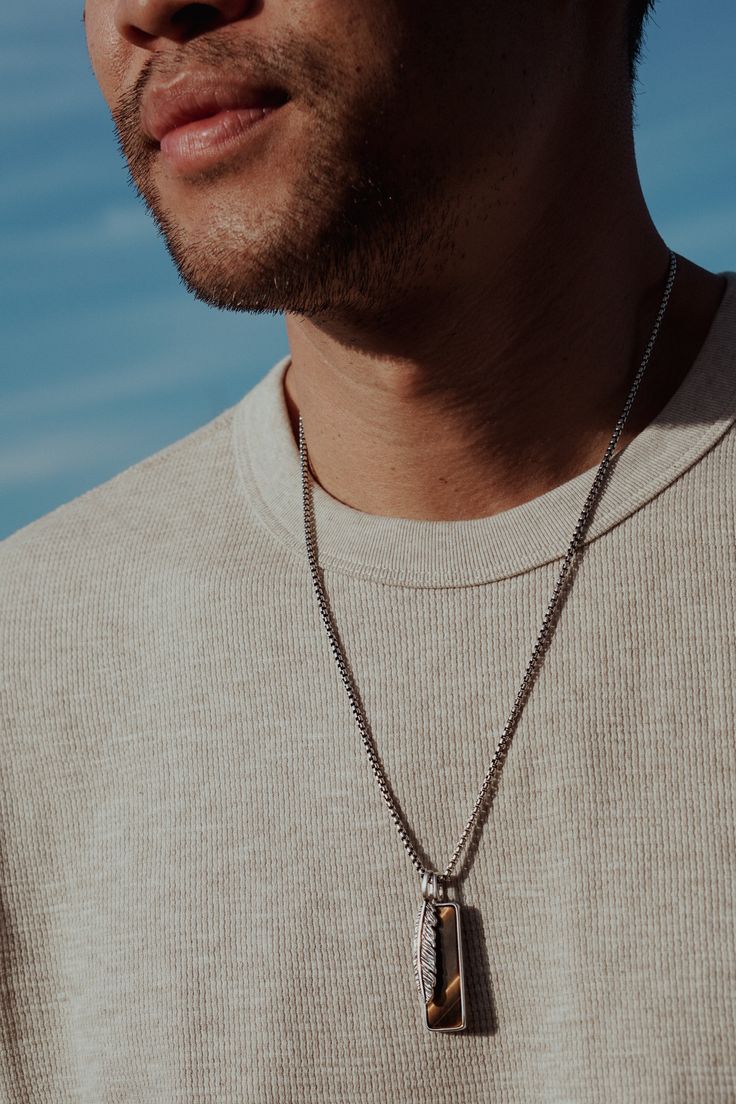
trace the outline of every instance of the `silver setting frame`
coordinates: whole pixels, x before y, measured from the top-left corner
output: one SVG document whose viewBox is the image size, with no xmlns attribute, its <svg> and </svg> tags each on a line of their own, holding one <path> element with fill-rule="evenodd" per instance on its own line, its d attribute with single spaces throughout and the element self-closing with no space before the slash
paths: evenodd
<svg viewBox="0 0 736 1104">
<path fill-rule="evenodd" d="M 455 924 L 457 936 L 458 958 L 458 968 L 460 980 L 460 1007 L 461 1023 L 455 1027 L 431 1026 L 428 1021 L 427 1010 L 427 1005 L 424 1005 L 424 1023 L 428 1031 L 435 1033 L 455 1034 L 465 1029 L 467 1025 L 465 990 L 465 981 L 463 955 L 463 948 L 461 910 L 458 902 L 447 900 L 441 900 L 434 902 L 439 908 L 451 907 L 455 912 Z"/>
</svg>

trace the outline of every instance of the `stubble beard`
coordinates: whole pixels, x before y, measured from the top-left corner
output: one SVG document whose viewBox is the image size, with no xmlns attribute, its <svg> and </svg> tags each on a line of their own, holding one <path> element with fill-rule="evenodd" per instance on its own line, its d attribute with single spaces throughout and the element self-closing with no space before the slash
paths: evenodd
<svg viewBox="0 0 736 1104">
<path fill-rule="evenodd" d="M 290 69 L 305 78 L 302 100 L 312 121 L 309 163 L 284 163 L 283 174 L 291 179 L 288 202 L 283 209 L 239 210 L 236 198 L 238 173 L 248 173 L 248 164 L 224 163 L 192 180 L 191 188 L 198 191 L 204 218 L 200 232 L 183 227 L 155 184 L 157 149 L 140 131 L 140 97 L 144 79 L 122 97 L 112 115 L 132 184 L 149 210 L 185 286 L 197 298 L 216 308 L 237 311 L 357 318 L 390 316 L 404 290 L 418 287 L 431 257 L 435 265 L 441 238 L 450 241 L 451 209 L 442 195 L 441 178 L 432 162 L 421 164 L 404 155 L 395 131 L 389 129 L 402 93 L 390 82 L 363 91 L 349 102 L 337 90 L 347 87 L 339 72 L 327 72 L 323 60 L 289 42 L 254 71 L 272 78 L 286 57 Z M 197 50 L 199 61 L 246 67 L 230 45 L 203 41 Z M 209 218 L 208 192 L 219 188 L 228 178 L 231 182 L 217 208 L 217 218 Z"/>
</svg>

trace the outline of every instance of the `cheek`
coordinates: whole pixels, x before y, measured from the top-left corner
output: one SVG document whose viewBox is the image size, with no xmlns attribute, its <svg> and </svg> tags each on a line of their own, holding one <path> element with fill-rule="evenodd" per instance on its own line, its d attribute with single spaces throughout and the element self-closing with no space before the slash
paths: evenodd
<svg viewBox="0 0 736 1104">
<path fill-rule="evenodd" d="M 95 76 L 108 106 L 113 106 L 125 84 L 127 70 L 130 64 L 130 53 L 133 48 L 122 39 L 115 25 L 114 12 L 114 4 L 106 0 L 88 0 L 86 9 L 85 26 L 88 53 Z"/>
</svg>

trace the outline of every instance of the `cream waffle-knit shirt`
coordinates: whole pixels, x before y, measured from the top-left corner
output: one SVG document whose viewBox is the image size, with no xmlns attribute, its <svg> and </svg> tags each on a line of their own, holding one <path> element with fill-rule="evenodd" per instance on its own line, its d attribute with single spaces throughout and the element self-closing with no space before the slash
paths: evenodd
<svg viewBox="0 0 736 1104">
<path fill-rule="evenodd" d="M 0 1097 L 3 1104 L 535 1104 L 686 1104 L 736 1101 L 736 638 L 736 271 L 696 362 L 665 408 L 619 455 L 593 521 L 572 587 L 512 742 L 474 859 L 461 889 L 470 1026 L 462 1035 L 433 1034 L 423 1025 L 410 948 L 420 888 L 371 773 L 318 613 L 304 550 L 298 455 L 283 396 L 284 357 L 238 403 L 192 434 L 25 528 L 0 545 Z M 595 468 L 529 502 L 488 518 L 447 523 L 380 517 L 354 510 L 314 486 L 315 517 L 326 590 L 383 763 L 412 828 L 435 866 L 444 866 L 467 816 L 510 709 Z"/>
</svg>

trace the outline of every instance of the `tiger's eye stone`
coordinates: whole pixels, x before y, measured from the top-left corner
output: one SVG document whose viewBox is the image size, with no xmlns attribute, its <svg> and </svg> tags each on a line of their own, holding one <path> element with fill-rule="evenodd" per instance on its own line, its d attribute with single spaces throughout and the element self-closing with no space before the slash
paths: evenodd
<svg viewBox="0 0 736 1104">
<path fill-rule="evenodd" d="M 426 1020 L 428 1029 L 443 1031 L 461 1031 L 466 1027 L 460 907 L 456 902 L 439 901 L 435 903 L 438 914 L 437 939 L 437 979 L 434 995 L 426 1005 Z"/>
</svg>

